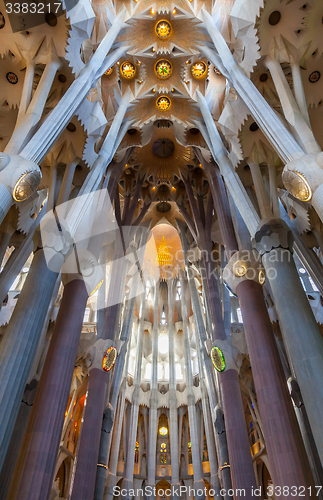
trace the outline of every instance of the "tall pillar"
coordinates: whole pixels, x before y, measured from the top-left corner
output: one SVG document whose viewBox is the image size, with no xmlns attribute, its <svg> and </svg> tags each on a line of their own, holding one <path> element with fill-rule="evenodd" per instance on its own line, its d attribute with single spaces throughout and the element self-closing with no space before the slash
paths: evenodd
<svg viewBox="0 0 323 500">
<path fill-rule="evenodd" d="M 155 287 L 154 304 L 153 311 L 154 317 L 152 337 L 152 364 L 150 388 L 151 392 L 149 408 L 149 426 L 148 449 L 148 474 L 147 485 L 153 487 L 155 486 L 156 461 L 156 446 L 158 419 L 157 413 L 158 397 L 158 380 L 157 376 L 158 364 L 158 316 L 159 294 L 159 282 L 156 282 Z"/>
<path fill-rule="evenodd" d="M 287 388 L 286 380 L 265 303 L 260 282 L 262 270 L 258 262 L 249 257 L 248 261 L 242 252 L 237 252 L 230 260 L 224 271 L 230 271 L 229 279 L 225 276 L 232 290 L 238 295 L 242 313 L 248 350 L 266 444 L 271 474 L 275 486 L 279 487 L 288 486 L 291 493 L 293 486 L 297 486 L 298 490 L 305 487 L 304 496 L 309 498 L 306 487 L 311 485 L 309 469 L 305 451 Z M 239 273 L 239 277 L 234 273 Z"/>
<path fill-rule="evenodd" d="M 109 468 L 109 472 L 106 490 L 103 497 L 104 500 L 113 500 L 113 488 L 116 484 L 117 480 L 117 470 L 119 454 L 120 446 L 121 435 L 125 405 L 125 387 L 121 388 L 119 400 L 119 404 L 115 423 L 112 442 L 110 457 Z"/>
<path fill-rule="evenodd" d="M 67 260 L 65 267 L 70 273 L 61 275 L 65 286 L 62 300 L 51 341 L 37 391 L 35 400 L 28 423 L 12 482 L 9 494 L 13 499 L 42 499 L 47 498 L 51 490 L 56 461 L 64 419 L 64 413 L 67 405 L 86 304 L 89 293 L 97 286 L 101 276 L 99 267 L 95 268 L 95 260 L 87 251 L 78 252 L 79 263 L 83 268 L 87 265 L 87 271 L 92 267 L 91 279 L 85 283 L 82 274 L 75 273 Z"/>
<path fill-rule="evenodd" d="M 210 469 L 210 483 L 211 487 L 215 492 L 214 498 L 218 498 L 220 500 L 220 491 L 218 475 L 218 463 L 216 455 L 214 434 L 209 403 L 207 395 L 207 390 L 203 380 L 201 385 L 202 397 L 202 403 L 204 424 L 208 453 L 208 458 Z"/>
<path fill-rule="evenodd" d="M 80 438 L 76 458 L 76 466 L 71 488 L 71 500 L 89 499 L 93 497 L 95 485 L 96 469 L 100 443 L 101 426 L 107 388 L 108 374 L 103 367 L 103 360 L 108 349 L 113 348 L 113 344 L 111 340 L 104 340 L 100 339 L 91 348 L 86 357 L 86 362 L 89 367 L 89 380 Z"/>
<path fill-rule="evenodd" d="M 301 390 L 321 462 L 323 463 L 323 388 L 322 384 L 323 374 L 323 340 L 298 275 L 292 254 L 292 235 L 290 229 L 282 220 L 272 219 L 267 222 L 263 222 L 256 233 L 252 244 L 260 254 L 274 298 L 277 313 L 285 345 L 293 367 Z M 295 303 L 297 307 L 290 306 Z"/>
<path fill-rule="evenodd" d="M 193 377 L 191 361 L 190 340 L 188 322 L 188 317 L 186 302 L 187 298 L 186 294 L 187 288 L 186 283 L 183 276 L 181 276 L 181 306 L 183 329 L 184 347 L 186 374 L 186 384 L 187 398 L 189 422 L 191 443 L 193 469 L 194 485 L 196 492 L 195 498 L 204 499 L 205 497 L 204 491 L 205 485 L 203 478 L 203 473 L 201 457 L 199 451 L 199 445 L 196 413 L 195 402 L 195 398 L 193 390 Z M 202 490 L 202 493 L 198 494 L 197 490 Z"/>
<path fill-rule="evenodd" d="M 176 385 L 175 353 L 175 335 L 173 318 L 174 320 L 174 305 L 175 301 L 174 292 L 175 285 L 174 281 L 170 280 L 168 282 L 168 321 L 169 329 L 168 327 L 169 343 L 169 418 L 170 440 L 171 464 L 171 479 L 172 495 L 175 499 L 175 492 L 179 487 L 179 461 L 178 438 L 178 415 L 177 408 Z"/>
<path fill-rule="evenodd" d="M 133 382 L 134 388 L 132 399 L 132 403 L 130 421 L 130 434 L 128 442 L 128 447 L 126 459 L 124 475 L 122 484 L 122 488 L 127 490 L 126 498 L 130 499 L 133 497 L 129 495 L 129 491 L 133 486 L 134 463 L 135 453 L 135 448 L 138 424 L 139 404 L 139 398 L 141 377 L 141 373 L 143 349 L 144 318 L 145 296 L 143 293 L 139 311 L 139 325 L 137 343 L 135 369 L 134 378 Z"/>
<path fill-rule="evenodd" d="M 217 414 L 217 409 L 218 401 L 213 373 L 214 372 L 211 360 L 206 351 L 205 343 L 207 339 L 205 327 L 202 315 L 201 307 L 193 276 L 192 270 L 189 266 L 187 256 L 188 248 L 188 244 L 183 225 L 179 220 L 177 223 L 180 228 L 180 237 L 182 246 L 185 265 L 192 303 L 192 307 L 196 324 L 196 327 L 199 339 L 199 344 L 203 367 L 206 385 L 208 393 L 212 414 L 213 425 L 216 427 L 215 422 Z M 224 422 L 222 422 L 221 430 L 217 435 L 217 440 L 219 444 L 219 457 L 220 467 L 223 467 L 229 464 L 229 460 L 226 435 Z M 232 488 L 231 476 L 229 467 L 225 467 L 222 472 L 223 484 L 225 490 L 228 491 Z"/>
<path fill-rule="evenodd" d="M 29 272 L 9 324 L 6 330 L 6 334 L 1 344 L 0 359 L 0 403 L 2 410 L 0 416 L 0 468 L 4 460 L 15 422 L 26 383 L 40 336 L 57 277 L 57 273 L 53 272 L 48 269 L 42 248 L 37 248 Z"/>
<path fill-rule="evenodd" d="M 240 252 L 236 251 L 238 247 L 231 218 L 229 205 L 223 181 L 216 166 L 207 165 L 207 170 L 213 196 L 227 255 L 230 259 L 223 272 L 224 279 L 239 298 L 253 375 L 266 441 L 272 477 L 274 484 L 281 487 L 285 485 L 291 487 L 295 485 L 302 487 L 306 486 L 306 477 L 308 466 L 306 456 L 288 392 L 285 378 L 278 351 L 264 299 L 262 288 L 265 276 L 261 265 L 254 258 L 253 253 L 247 250 Z M 254 176 L 258 178 L 257 194 L 262 201 L 262 211 L 266 212 L 266 197 L 260 176 L 259 167 L 251 164 L 254 171 Z M 284 447 L 275 447 L 276 442 L 284 443 Z M 290 458 L 286 462 L 286 453 Z"/>
</svg>

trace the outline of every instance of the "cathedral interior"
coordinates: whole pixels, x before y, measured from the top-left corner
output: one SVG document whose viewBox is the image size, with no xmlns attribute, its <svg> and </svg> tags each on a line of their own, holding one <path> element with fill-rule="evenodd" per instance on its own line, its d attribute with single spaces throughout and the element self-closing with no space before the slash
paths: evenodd
<svg viewBox="0 0 323 500">
<path fill-rule="evenodd" d="M 175 500 L 323 498 L 323 4 L 322 0 L 73 0 L 15 3 L 0 0 L 0 487 L 0 500 Z"/>
</svg>

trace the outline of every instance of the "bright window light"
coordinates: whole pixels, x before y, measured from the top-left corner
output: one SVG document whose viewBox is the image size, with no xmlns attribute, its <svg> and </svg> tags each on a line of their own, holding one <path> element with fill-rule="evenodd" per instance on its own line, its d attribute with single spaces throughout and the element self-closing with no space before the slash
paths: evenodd
<svg viewBox="0 0 323 500">
<path fill-rule="evenodd" d="M 239 323 L 243 323 L 243 320 L 241 310 L 240 308 L 237 308 L 237 313 L 238 321 Z"/>
<path fill-rule="evenodd" d="M 163 333 L 159 336 L 158 343 L 158 347 L 159 351 L 161 354 L 165 354 L 168 352 L 169 348 L 169 340 L 167 335 L 165 334 L 167 333 Z"/>
<path fill-rule="evenodd" d="M 89 318 L 90 316 L 91 310 L 90 308 L 86 308 L 85 311 L 83 322 L 89 322 Z"/>
<path fill-rule="evenodd" d="M 145 377 L 143 378 L 148 379 L 150 380 L 151 376 L 151 370 L 152 366 L 151 363 L 147 363 L 145 371 Z"/>
</svg>

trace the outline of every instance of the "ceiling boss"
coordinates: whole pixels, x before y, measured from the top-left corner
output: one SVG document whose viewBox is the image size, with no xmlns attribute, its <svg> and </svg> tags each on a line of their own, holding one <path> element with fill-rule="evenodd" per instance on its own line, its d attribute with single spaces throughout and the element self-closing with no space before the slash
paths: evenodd
<svg viewBox="0 0 323 500">
<path fill-rule="evenodd" d="M 162 20 L 158 21 L 155 27 L 155 32 L 157 36 L 161 39 L 165 39 L 169 37 L 172 31 L 172 28 L 170 23 L 166 20 Z"/>
<path fill-rule="evenodd" d="M 155 72 L 156 76 L 160 79 L 166 79 L 170 77 L 172 73 L 172 64 L 168 61 L 163 59 L 156 62 L 155 67 Z"/>
<path fill-rule="evenodd" d="M 201 79 L 205 77 L 207 74 L 207 65 L 202 61 L 198 61 L 192 65 L 191 68 L 191 73 L 193 77 L 197 79 Z"/>
<path fill-rule="evenodd" d="M 166 96 L 161 96 L 157 99 L 156 104 L 157 108 L 161 111 L 168 111 L 171 105 L 171 100 Z"/>
<path fill-rule="evenodd" d="M 124 78 L 129 79 L 133 78 L 135 76 L 136 72 L 136 68 L 134 64 L 128 61 L 127 61 L 123 63 L 120 68 L 120 73 Z"/>
</svg>

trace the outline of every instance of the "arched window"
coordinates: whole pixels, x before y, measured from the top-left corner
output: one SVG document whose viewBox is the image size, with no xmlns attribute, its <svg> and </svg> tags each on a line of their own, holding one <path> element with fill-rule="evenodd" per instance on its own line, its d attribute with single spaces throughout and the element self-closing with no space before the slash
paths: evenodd
<svg viewBox="0 0 323 500">
<path fill-rule="evenodd" d="M 83 321 L 84 323 L 89 322 L 89 318 L 91 313 L 91 310 L 88 306 L 85 310 L 84 318 Z"/>
</svg>

